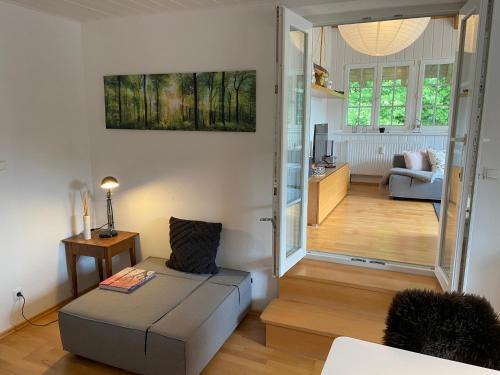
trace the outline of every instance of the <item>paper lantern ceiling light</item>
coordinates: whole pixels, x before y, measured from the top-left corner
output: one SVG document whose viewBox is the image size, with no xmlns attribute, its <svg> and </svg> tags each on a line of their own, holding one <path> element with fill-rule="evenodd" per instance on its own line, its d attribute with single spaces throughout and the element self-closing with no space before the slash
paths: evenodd
<svg viewBox="0 0 500 375">
<path fill-rule="evenodd" d="M 406 48 L 416 41 L 422 35 L 429 23 L 431 17 L 419 18 L 396 20 L 340 25 L 338 27 L 341 35 L 346 42 L 355 50 L 368 55 L 375 56 L 384 56 L 396 53 Z"/>
</svg>

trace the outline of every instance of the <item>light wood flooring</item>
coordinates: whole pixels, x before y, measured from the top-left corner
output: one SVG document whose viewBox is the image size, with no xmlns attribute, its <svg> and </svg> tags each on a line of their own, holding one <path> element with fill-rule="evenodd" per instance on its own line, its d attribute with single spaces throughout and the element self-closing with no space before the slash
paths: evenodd
<svg viewBox="0 0 500 375">
<path fill-rule="evenodd" d="M 377 185 L 361 184 L 351 184 L 350 190 L 347 196 L 318 227 L 308 226 L 308 249 L 354 256 L 364 257 L 429 266 L 433 266 L 435 261 L 438 233 L 438 221 L 432 203 L 423 201 L 395 200 L 388 198 L 386 191 L 381 191 Z"/>
<path fill-rule="evenodd" d="M 128 374 L 127 372 L 103 365 L 80 357 L 74 356 L 62 349 L 57 323 L 47 327 L 41 328 L 28 326 L 0 340 L 0 375 L 52 375 L 57 374 L 80 375 L 117 375 Z M 320 374 L 324 363 L 323 361 L 306 358 L 265 347 L 265 328 L 256 314 L 249 314 L 212 360 L 202 374 L 207 375 L 216 375 L 236 374 L 240 375 L 261 374 L 282 374 L 299 375 Z M 52 313 L 37 321 L 42 323 L 56 318 L 56 313 Z"/>
</svg>

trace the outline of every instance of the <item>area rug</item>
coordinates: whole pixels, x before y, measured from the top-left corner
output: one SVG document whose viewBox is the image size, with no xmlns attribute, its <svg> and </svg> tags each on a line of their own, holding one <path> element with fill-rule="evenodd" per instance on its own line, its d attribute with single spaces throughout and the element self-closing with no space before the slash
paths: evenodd
<svg viewBox="0 0 500 375">
<path fill-rule="evenodd" d="M 441 204 L 440 202 L 434 202 L 433 205 L 436 215 L 439 221 L 440 216 Z"/>
</svg>

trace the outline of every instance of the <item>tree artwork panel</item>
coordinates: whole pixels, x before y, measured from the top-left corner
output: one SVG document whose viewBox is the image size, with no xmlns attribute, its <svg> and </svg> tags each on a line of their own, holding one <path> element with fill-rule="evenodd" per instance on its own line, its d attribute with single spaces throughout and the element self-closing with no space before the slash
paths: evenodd
<svg viewBox="0 0 500 375">
<path fill-rule="evenodd" d="M 106 128 L 111 129 L 222 131 L 256 132 L 256 71 L 233 71 L 223 72 L 152 74 L 104 76 Z"/>
</svg>

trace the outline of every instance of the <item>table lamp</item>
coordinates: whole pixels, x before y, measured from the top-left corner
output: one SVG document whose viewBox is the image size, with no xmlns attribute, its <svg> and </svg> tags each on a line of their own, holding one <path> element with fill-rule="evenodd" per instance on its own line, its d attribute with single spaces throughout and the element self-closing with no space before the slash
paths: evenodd
<svg viewBox="0 0 500 375">
<path fill-rule="evenodd" d="M 117 236 L 118 232 L 114 228 L 114 223 L 112 203 L 111 197 L 112 193 L 112 189 L 119 186 L 118 180 L 111 176 L 107 176 L 102 180 L 101 184 L 101 188 L 107 190 L 107 222 L 108 220 L 107 226 L 107 230 L 100 231 L 99 238 L 108 238 L 112 237 Z"/>
</svg>

